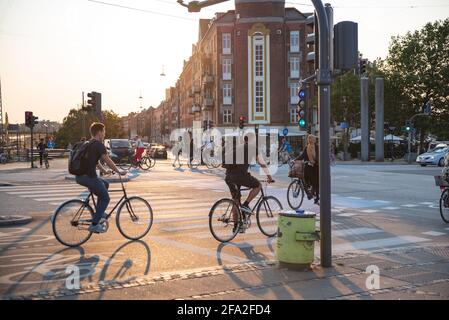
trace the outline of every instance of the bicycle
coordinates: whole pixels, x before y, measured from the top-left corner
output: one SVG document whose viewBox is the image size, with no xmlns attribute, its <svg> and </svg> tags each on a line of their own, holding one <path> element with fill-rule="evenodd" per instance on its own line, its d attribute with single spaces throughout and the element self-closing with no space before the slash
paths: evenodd
<svg viewBox="0 0 449 320">
<path fill-rule="evenodd" d="M 156 160 L 147 155 L 142 155 L 141 159 L 137 161 L 134 156 L 129 156 L 128 161 L 124 162 L 120 161 L 118 165 L 122 170 L 129 170 L 134 167 L 135 168 L 139 168 L 145 171 L 147 171 L 155 166 Z"/>
<path fill-rule="evenodd" d="M 283 152 L 279 152 L 278 157 L 278 166 L 280 167 L 284 165 L 284 164 L 288 164 L 291 163 L 292 159 L 293 161 L 294 159 L 291 154 L 286 151 L 281 151 Z"/>
<path fill-rule="evenodd" d="M 80 246 L 89 240 L 92 234 L 88 229 L 92 222 L 94 211 L 90 203 L 91 200 L 95 208 L 96 206 L 94 195 L 90 192 L 84 200 L 78 199 L 69 200 L 61 204 L 56 210 L 52 218 L 52 230 L 57 240 L 62 244 L 69 247 L 76 247 Z M 123 195 L 111 210 L 100 222 L 103 226 L 105 233 L 109 228 L 109 219 L 117 208 L 116 222 L 119 232 L 126 238 L 130 240 L 138 240 L 147 235 L 151 228 L 153 223 L 153 212 L 149 203 L 143 198 L 136 196 L 128 197 L 121 176 L 119 175 L 122 190 L 114 190 L 117 191 L 122 191 Z"/>
<path fill-rule="evenodd" d="M 309 199 L 311 198 L 310 193 L 311 195 L 310 188 L 307 184 L 304 179 L 304 170 L 300 177 L 295 177 L 289 185 L 287 191 L 287 201 L 291 209 L 295 210 L 300 208 L 303 203 L 304 199 L 304 195 L 307 194 Z M 293 160 L 289 162 L 291 168 L 295 162 Z M 308 160 L 304 162 L 304 168 L 308 164 Z"/>
<path fill-rule="evenodd" d="M 0 153 L 0 164 L 6 164 L 8 161 L 8 156 L 4 153 Z"/>
<path fill-rule="evenodd" d="M 214 203 L 209 213 L 209 228 L 214 238 L 218 241 L 224 243 L 232 241 L 237 235 L 241 229 L 246 230 L 251 227 L 251 217 L 256 209 L 256 218 L 258 226 L 261 232 L 268 237 L 273 237 L 277 235 L 277 222 L 278 214 L 283 208 L 281 202 L 275 197 L 266 195 L 263 187 L 255 205 L 253 206 L 251 214 L 242 213 L 240 209 L 240 204 L 236 203 L 233 199 L 227 198 L 221 199 Z M 247 191 L 252 189 L 244 188 L 239 191 Z M 268 180 L 262 180 L 266 187 Z M 236 214 L 238 221 L 233 221 Z M 234 228 L 236 222 L 238 227 Z"/>
<path fill-rule="evenodd" d="M 442 219 L 445 223 L 449 223 L 449 179 L 448 175 L 445 174 L 441 176 L 435 176 L 435 179 L 436 185 L 440 187 L 441 193 L 439 203 L 440 215 Z"/>
<path fill-rule="evenodd" d="M 45 166 L 46 169 L 49 169 L 50 165 L 49 164 L 48 156 L 48 152 L 44 152 L 43 155 L 43 162 Z"/>
</svg>

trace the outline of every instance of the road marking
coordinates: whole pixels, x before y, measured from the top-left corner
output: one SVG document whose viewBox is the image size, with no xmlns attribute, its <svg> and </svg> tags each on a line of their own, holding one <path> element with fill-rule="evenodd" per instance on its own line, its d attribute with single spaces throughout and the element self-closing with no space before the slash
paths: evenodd
<svg viewBox="0 0 449 320">
<path fill-rule="evenodd" d="M 352 197 L 347 197 L 348 199 L 361 200 L 364 198 L 358 197 L 350 196 Z"/>
<path fill-rule="evenodd" d="M 374 202 L 385 204 L 391 203 L 389 202 L 391 201 L 380 200 L 374 200 Z"/>
<path fill-rule="evenodd" d="M 439 232 L 435 231 L 427 231 L 429 232 L 424 232 L 421 234 L 432 236 L 437 236 L 446 235 L 446 233 Z"/>
<path fill-rule="evenodd" d="M 405 207 L 410 208 L 418 207 L 418 205 L 414 204 L 404 204 L 406 205 L 401 205 L 401 207 Z"/>
<path fill-rule="evenodd" d="M 381 210 L 397 210 L 402 208 L 399 207 L 385 207 L 381 208 Z"/>
<path fill-rule="evenodd" d="M 361 228 L 341 229 L 340 230 L 332 231 L 332 235 L 338 237 L 354 236 L 358 235 L 371 234 L 377 233 L 384 232 L 383 230 L 374 228 L 367 228 L 363 227 Z"/>
<path fill-rule="evenodd" d="M 354 213 L 343 213 L 341 214 L 337 214 L 337 216 L 344 217 L 350 217 L 358 215 Z"/>
<path fill-rule="evenodd" d="M 378 211 L 379 210 L 367 209 L 365 210 L 361 210 L 361 212 L 366 213 L 377 213 Z"/>
<path fill-rule="evenodd" d="M 435 203 L 431 202 L 421 202 L 418 204 L 425 205 L 432 205 Z"/>
<path fill-rule="evenodd" d="M 413 236 L 399 236 L 396 237 L 380 239 L 363 241 L 359 241 L 341 244 L 335 245 L 333 247 L 333 252 L 335 253 L 356 250 L 366 250 L 370 249 L 379 248 L 399 246 L 406 245 L 428 241 L 431 239 L 422 238 Z"/>
</svg>

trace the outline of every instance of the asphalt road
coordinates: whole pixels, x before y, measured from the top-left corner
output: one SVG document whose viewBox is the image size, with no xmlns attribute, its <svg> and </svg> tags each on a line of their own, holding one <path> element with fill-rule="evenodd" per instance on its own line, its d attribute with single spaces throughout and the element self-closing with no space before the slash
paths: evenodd
<svg viewBox="0 0 449 320">
<path fill-rule="evenodd" d="M 50 170 L 40 169 L 29 170 L 20 165 L 13 167 L 0 167 L 0 184 L 7 185 L 0 188 L 0 214 L 25 214 L 33 216 L 33 222 L 23 226 L 0 228 L 0 296 L 24 294 L 64 287 L 73 266 L 78 267 L 82 283 L 97 283 L 101 281 L 129 279 L 169 271 L 181 271 L 211 267 L 215 266 L 273 259 L 276 245 L 276 239 L 269 239 L 261 234 L 254 219 L 252 227 L 244 234 L 239 234 L 232 243 L 222 245 L 212 238 L 208 229 L 208 212 L 214 202 L 223 197 L 228 197 L 228 191 L 222 177 L 223 171 L 205 169 L 191 170 L 186 167 L 177 170 L 173 169 L 168 161 L 159 161 L 150 172 L 132 172 L 133 179 L 125 185 L 129 195 L 138 195 L 148 200 L 154 212 L 154 223 L 150 232 L 142 241 L 130 242 L 123 238 L 113 220 L 107 234 L 93 235 L 89 242 L 79 248 L 67 248 L 58 243 L 52 234 L 50 217 L 59 204 L 68 199 L 82 196 L 86 190 L 65 179 L 65 161 L 55 161 Z M 333 251 L 336 255 L 350 252 L 383 250 L 406 246 L 422 246 L 448 243 L 449 237 L 449 226 L 440 219 L 438 208 L 439 190 L 434 183 L 433 176 L 440 172 L 439 168 L 384 164 L 380 165 L 338 165 L 332 168 L 333 242 Z M 286 208 L 286 188 L 290 180 L 286 175 L 287 168 L 281 168 L 275 177 L 277 183 L 267 188 L 267 193 L 278 197 Z M 319 213 L 319 207 L 306 200 L 302 208 Z M 121 196 L 120 192 L 114 192 L 111 196 L 113 205 Z M 319 260 L 319 244 L 314 252 Z M 119 189 L 119 184 L 113 183 L 111 189 Z"/>
</svg>

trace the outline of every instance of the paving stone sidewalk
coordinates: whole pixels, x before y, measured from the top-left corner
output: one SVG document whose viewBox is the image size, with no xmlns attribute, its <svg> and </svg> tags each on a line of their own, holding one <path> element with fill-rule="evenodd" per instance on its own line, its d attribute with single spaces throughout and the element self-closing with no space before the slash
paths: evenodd
<svg viewBox="0 0 449 320">
<path fill-rule="evenodd" d="M 332 268 L 323 269 L 315 263 L 309 271 L 294 271 L 279 267 L 276 261 L 266 261 L 166 273 L 140 278 L 134 278 L 127 281 L 110 281 L 86 285 L 75 291 L 64 289 L 53 291 L 41 291 L 21 296 L 3 296 L 2 299 L 68 299 L 73 300 L 106 299 L 155 299 L 162 300 L 173 299 L 180 300 L 241 299 L 256 300 L 329 299 L 335 300 L 348 299 L 416 299 L 449 300 L 449 246 L 439 246 L 419 247 L 384 251 L 368 254 L 353 253 L 334 257 Z M 370 265 L 379 270 L 379 288 L 372 288 L 376 283 L 367 269 Z"/>
</svg>

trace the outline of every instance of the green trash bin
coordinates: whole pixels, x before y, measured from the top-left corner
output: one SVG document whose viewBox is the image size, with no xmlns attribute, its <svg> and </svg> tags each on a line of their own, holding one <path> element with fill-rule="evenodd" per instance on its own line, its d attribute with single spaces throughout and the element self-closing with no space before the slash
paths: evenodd
<svg viewBox="0 0 449 320">
<path fill-rule="evenodd" d="M 314 253 L 315 241 L 319 240 L 319 235 L 315 228 L 316 220 L 316 213 L 306 212 L 298 210 L 299 211 L 282 211 L 279 213 L 278 226 L 277 247 L 276 254 L 280 265 L 293 268 L 309 268 L 311 263 L 314 261 Z"/>
</svg>

